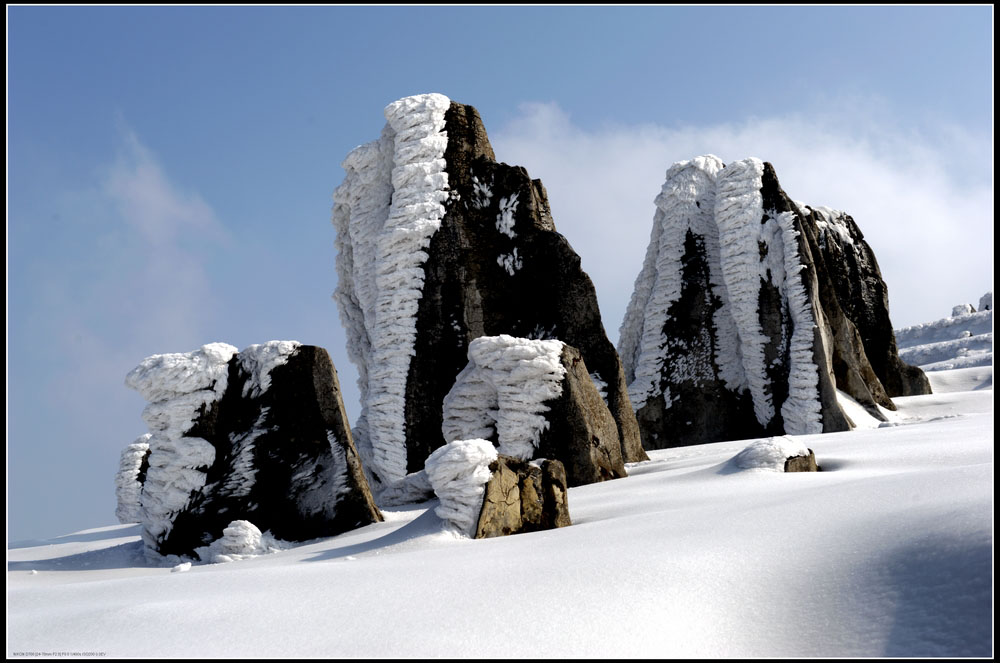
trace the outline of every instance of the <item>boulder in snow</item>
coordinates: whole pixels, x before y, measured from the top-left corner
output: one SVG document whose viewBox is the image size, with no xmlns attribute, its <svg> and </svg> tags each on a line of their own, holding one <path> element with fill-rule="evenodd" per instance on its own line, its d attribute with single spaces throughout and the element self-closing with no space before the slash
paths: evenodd
<svg viewBox="0 0 1000 663">
<path fill-rule="evenodd" d="M 226 527 L 235 520 L 250 521 L 281 540 L 298 541 L 332 535 L 382 519 L 366 482 L 346 418 L 335 369 L 325 349 L 289 341 L 274 341 L 237 351 L 232 345 L 212 344 L 192 353 L 151 356 L 130 373 L 125 382 L 151 401 L 142 415 L 150 427 L 148 470 L 141 495 L 143 535 L 148 554 L 185 556 L 223 536 Z"/>
<path fill-rule="evenodd" d="M 482 507 L 476 527 L 475 538 L 486 538 L 565 527 L 571 524 L 568 506 L 568 489 L 565 469 L 560 461 L 545 459 L 540 462 L 528 462 L 512 457 L 501 455 L 488 466 L 493 474 L 485 486 Z"/>
</svg>

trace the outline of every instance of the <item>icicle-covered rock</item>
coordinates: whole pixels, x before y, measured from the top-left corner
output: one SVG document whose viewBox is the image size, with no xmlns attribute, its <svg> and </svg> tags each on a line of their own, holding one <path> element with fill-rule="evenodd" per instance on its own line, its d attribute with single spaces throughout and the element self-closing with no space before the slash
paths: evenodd
<svg viewBox="0 0 1000 663">
<path fill-rule="evenodd" d="M 141 505 L 141 494 L 149 464 L 148 459 L 150 454 L 149 445 L 150 434 L 144 434 L 122 451 L 118 471 L 115 482 L 117 503 L 116 516 L 120 523 L 124 524 L 140 522 L 142 518 Z"/>
<path fill-rule="evenodd" d="M 579 485 L 626 476 L 617 426 L 579 351 L 557 340 L 535 340 L 502 335 L 476 338 L 468 345 L 469 364 L 458 374 L 452 389 L 444 398 L 442 432 L 445 440 L 488 439 L 496 442 L 499 453 L 522 460 L 541 458 L 557 459 L 564 464 L 570 485 Z"/>
<path fill-rule="evenodd" d="M 836 401 L 836 388 L 844 390 L 880 419 L 879 406 L 894 409 L 881 378 L 916 389 L 920 371 L 900 362 L 888 321 L 885 288 L 871 252 L 850 216 L 825 208 L 813 208 L 792 201 L 781 188 L 771 165 L 751 158 L 726 165 L 711 155 L 672 165 L 657 200 L 651 242 L 621 329 L 619 346 L 645 447 L 654 448 L 781 434 L 803 434 L 846 430 L 852 424 Z M 872 353 L 881 358 L 882 375 L 868 358 Z"/>
<path fill-rule="evenodd" d="M 594 287 L 568 242 L 555 231 L 544 187 L 522 169 L 497 162 L 476 109 L 438 95 L 421 95 L 400 100 L 386 108 L 387 124 L 380 139 L 356 149 L 342 162 L 347 176 L 334 194 L 333 223 L 336 229 L 338 285 L 335 295 L 348 336 L 349 356 L 358 366 L 363 409 L 353 431 L 370 477 L 380 490 L 423 468 L 426 457 L 447 440 L 441 437 L 442 402 L 467 362 L 468 343 L 479 337 L 506 334 L 518 337 L 560 340 L 579 348 L 590 368 L 606 386 L 608 405 L 618 428 L 622 454 L 630 462 L 645 459 L 618 355 L 603 330 Z"/>
<path fill-rule="evenodd" d="M 489 440 L 479 439 L 453 440 L 438 449 L 427 458 L 425 466 L 426 476 L 441 504 L 434 511 L 439 517 L 448 522 L 461 534 L 473 536 L 483 501 L 484 487 L 491 477 L 490 464 L 497 459 L 497 451 Z"/>
<path fill-rule="evenodd" d="M 217 343 L 185 355 L 157 355 L 142 362 L 125 381 L 145 396 L 159 398 L 142 413 L 150 428 L 148 468 L 142 488 L 140 520 L 149 556 L 192 556 L 196 550 L 222 537 L 228 524 L 236 520 L 250 520 L 282 540 L 297 541 L 332 535 L 381 519 L 361 468 L 346 417 L 335 370 L 326 350 L 289 341 L 273 341 L 236 352 L 236 348 Z"/>
</svg>

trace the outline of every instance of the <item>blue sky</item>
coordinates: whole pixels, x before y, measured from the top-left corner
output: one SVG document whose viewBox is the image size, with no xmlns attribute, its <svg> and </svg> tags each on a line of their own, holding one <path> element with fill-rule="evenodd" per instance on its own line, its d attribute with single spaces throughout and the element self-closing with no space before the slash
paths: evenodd
<svg viewBox="0 0 1000 663">
<path fill-rule="evenodd" d="M 524 166 L 547 186 L 557 226 L 577 249 L 594 281 L 613 342 L 650 236 L 654 197 L 671 162 L 711 152 L 728 161 L 753 155 L 772 162 L 792 198 L 851 212 L 873 246 L 889 287 L 892 318 L 897 327 L 936 319 L 993 288 L 992 7 L 214 7 L 22 7 L 8 7 L 7 427 L 8 537 L 13 540 L 59 534 L 114 523 L 113 478 L 121 449 L 144 431 L 142 398 L 123 386 L 124 375 L 148 354 L 191 351 L 207 342 L 224 341 L 240 347 L 273 339 L 295 339 L 331 350 L 353 419 L 360 407 L 333 293 L 336 283 L 331 194 L 344 176 L 339 161 L 355 146 L 379 136 L 384 105 L 403 96 L 434 91 L 479 108 L 500 160 Z"/>
</svg>

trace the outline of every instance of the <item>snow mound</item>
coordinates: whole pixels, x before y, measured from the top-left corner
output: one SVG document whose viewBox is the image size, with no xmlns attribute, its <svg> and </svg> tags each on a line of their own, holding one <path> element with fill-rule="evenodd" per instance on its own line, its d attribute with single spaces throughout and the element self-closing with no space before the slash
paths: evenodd
<svg viewBox="0 0 1000 663">
<path fill-rule="evenodd" d="M 490 464 L 497 459 L 497 451 L 489 440 L 482 439 L 454 440 L 431 453 L 425 464 L 426 476 L 441 503 L 435 510 L 436 514 L 464 535 L 473 536 L 476 523 L 482 508 L 485 485 L 491 477 Z"/>
<path fill-rule="evenodd" d="M 286 547 L 280 542 L 267 533 L 263 533 L 254 525 L 250 522 L 245 520 L 237 520 L 231 522 L 223 531 L 223 536 L 207 546 L 199 548 L 195 551 L 203 562 L 212 563 L 223 563 L 237 561 L 279 551 Z"/>
<path fill-rule="evenodd" d="M 790 457 L 799 456 L 807 456 L 809 451 L 800 438 L 788 436 L 781 436 L 757 440 L 743 449 L 732 459 L 736 467 L 745 470 L 759 470 L 784 472 L 785 461 Z"/>
<path fill-rule="evenodd" d="M 142 484 L 139 479 L 144 458 L 149 450 L 149 440 L 152 435 L 148 433 L 139 437 L 122 451 L 120 460 L 119 469 L 115 479 L 117 506 L 116 513 L 119 522 L 123 524 L 140 522 L 142 518 L 141 503 Z"/>
<path fill-rule="evenodd" d="M 445 440 L 486 439 L 496 436 L 500 453 L 526 460 L 532 459 L 541 434 L 550 425 L 543 414 L 550 408 L 544 403 L 561 395 L 565 369 L 560 359 L 564 344 L 557 340 L 536 340 L 500 335 L 474 339 L 468 347 L 469 364 L 458 374 L 454 385 L 444 400 L 442 430 Z"/>
<path fill-rule="evenodd" d="M 426 250 L 444 215 L 449 189 L 444 155 L 447 145 L 444 116 L 452 102 L 442 94 L 424 94 L 401 99 L 385 107 L 386 125 L 379 140 L 354 149 L 343 162 L 346 178 L 334 194 L 333 222 L 336 229 L 338 285 L 335 296 L 348 337 L 348 354 L 358 367 L 363 410 L 355 426 L 355 440 L 364 465 L 386 484 L 406 476 L 405 421 L 405 384 L 416 335 L 416 316 L 424 282 L 423 265 L 427 258 Z"/>
</svg>

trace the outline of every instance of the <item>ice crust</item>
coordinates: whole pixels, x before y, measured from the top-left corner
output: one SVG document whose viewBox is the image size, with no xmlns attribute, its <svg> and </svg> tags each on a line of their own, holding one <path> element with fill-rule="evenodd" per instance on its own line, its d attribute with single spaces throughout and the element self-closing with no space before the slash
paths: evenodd
<svg viewBox="0 0 1000 663">
<path fill-rule="evenodd" d="M 469 362 L 457 377 L 455 383 L 444 400 L 442 430 L 445 440 L 497 438 L 500 453 L 526 460 L 533 458 L 541 433 L 550 426 L 544 415 L 550 408 L 544 403 L 562 394 L 562 382 L 566 370 L 560 359 L 564 344 L 557 340 L 536 340 L 500 335 L 477 338 L 470 343 L 468 351 Z"/>
<path fill-rule="evenodd" d="M 405 383 L 416 335 L 416 315 L 424 281 L 423 266 L 430 240 L 440 226 L 449 192 L 444 152 L 448 144 L 444 117 L 451 101 L 442 94 L 427 94 L 403 98 L 385 107 L 387 123 L 379 140 L 354 149 L 341 164 L 348 175 L 334 194 L 333 223 L 336 229 L 338 285 L 335 296 L 348 337 L 348 355 L 358 367 L 363 410 L 353 430 L 362 460 L 383 483 L 390 483 L 406 476 L 405 412 Z"/>
<path fill-rule="evenodd" d="M 497 451 L 491 442 L 485 439 L 462 439 L 452 441 L 432 452 L 425 462 L 425 475 L 441 503 L 434 511 L 439 517 L 448 522 L 459 532 L 467 536 L 472 536 L 483 504 L 484 487 L 492 475 L 489 466 L 498 456 Z"/>
</svg>

